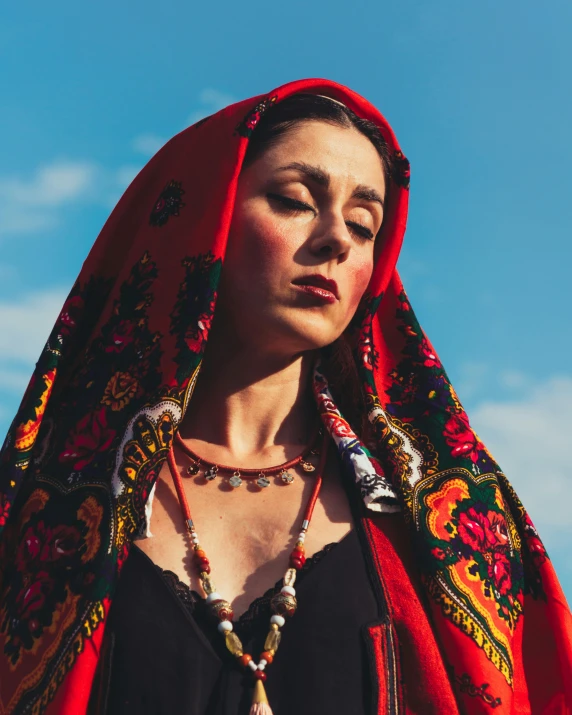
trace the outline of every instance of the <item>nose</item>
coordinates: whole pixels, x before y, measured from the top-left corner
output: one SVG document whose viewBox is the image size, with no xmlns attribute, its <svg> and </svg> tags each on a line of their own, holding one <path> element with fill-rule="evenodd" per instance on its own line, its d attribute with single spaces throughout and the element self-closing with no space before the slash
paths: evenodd
<svg viewBox="0 0 572 715">
<path fill-rule="evenodd" d="M 351 238 L 343 217 L 332 217 L 328 219 L 324 218 L 319 226 L 319 230 L 315 231 L 310 243 L 310 249 L 315 255 L 332 259 L 336 259 L 340 262 L 345 261 L 348 257 L 351 246 Z"/>
</svg>

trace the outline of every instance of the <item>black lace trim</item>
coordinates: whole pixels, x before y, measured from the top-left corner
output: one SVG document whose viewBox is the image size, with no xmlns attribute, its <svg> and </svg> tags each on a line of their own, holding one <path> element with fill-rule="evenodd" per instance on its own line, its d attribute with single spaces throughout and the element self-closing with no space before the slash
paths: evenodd
<svg viewBox="0 0 572 715">
<path fill-rule="evenodd" d="M 279 592 L 283 585 L 283 578 L 278 581 L 261 596 L 253 600 L 246 611 L 240 616 L 236 624 L 243 635 L 250 635 L 256 622 L 263 618 L 268 619 L 270 612 L 270 603 L 272 596 Z M 156 568 L 181 602 L 188 610 L 196 616 L 202 616 L 205 611 L 205 599 L 196 591 L 192 589 L 178 578 L 177 574 L 169 570 L 165 570 L 154 563 Z M 301 582 L 312 568 L 341 542 L 334 542 L 327 545 L 322 549 L 307 559 L 304 565 L 297 575 L 297 583 Z"/>
</svg>

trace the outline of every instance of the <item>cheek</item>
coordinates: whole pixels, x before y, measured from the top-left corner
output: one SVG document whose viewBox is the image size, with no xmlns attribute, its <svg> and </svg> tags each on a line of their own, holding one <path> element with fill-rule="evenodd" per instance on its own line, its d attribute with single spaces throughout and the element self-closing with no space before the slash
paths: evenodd
<svg viewBox="0 0 572 715">
<path fill-rule="evenodd" d="M 258 282 L 268 276 L 275 284 L 283 272 L 292 267 L 293 255 L 295 250 L 292 231 L 285 231 L 274 217 L 266 215 L 251 215 L 245 214 L 233 222 L 225 259 L 225 271 L 232 273 L 234 277 L 242 282 L 247 282 L 251 289 L 254 287 L 252 283 L 253 276 L 257 276 Z"/>
<path fill-rule="evenodd" d="M 367 257 L 354 264 L 348 274 L 349 280 L 349 297 L 350 309 L 353 313 L 357 308 L 361 299 L 367 288 L 373 272 L 373 257 Z"/>
</svg>

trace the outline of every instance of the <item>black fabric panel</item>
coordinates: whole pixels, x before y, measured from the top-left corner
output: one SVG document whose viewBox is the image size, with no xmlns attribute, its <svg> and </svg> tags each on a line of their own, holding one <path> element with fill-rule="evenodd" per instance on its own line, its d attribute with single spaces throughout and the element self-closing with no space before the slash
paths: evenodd
<svg viewBox="0 0 572 715">
<path fill-rule="evenodd" d="M 134 547 L 124 567 L 109 618 L 109 635 L 114 641 L 109 690 L 105 715 L 248 715 L 252 694 L 252 683 L 224 647 L 224 641 L 206 612 L 204 601 L 170 572 L 161 570 L 140 549 Z M 339 544 L 330 545 L 307 563 L 297 582 L 298 611 L 283 629 L 282 642 L 272 665 L 268 667 L 267 693 L 274 715 L 364 715 L 370 711 L 371 695 L 368 658 L 361 635 L 362 626 L 378 617 L 378 609 L 366 570 L 356 531 L 352 530 Z M 234 626 L 247 651 L 258 657 L 268 630 L 270 596 L 282 586 L 280 581 L 261 598 L 257 599 Z"/>
</svg>

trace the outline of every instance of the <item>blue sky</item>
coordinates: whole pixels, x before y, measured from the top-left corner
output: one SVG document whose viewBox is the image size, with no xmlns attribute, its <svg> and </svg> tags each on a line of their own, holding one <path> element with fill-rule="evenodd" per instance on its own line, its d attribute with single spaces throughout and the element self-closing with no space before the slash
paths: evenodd
<svg viewBox="0 0 572 715">
<path fill-rule="evenodd" d="M 443 360 L 476 427 L 507 472 L 544 537 L 569 598 L 572 594 L 572 520 L 569 514 L 569 453 L 572 431 L 571 290 L 572 98 L 570 82 L 572 5 L 566 0 L 554 0 L 548 6 L 526 1 L 372 3 L 366 0 L 271 3 L 252 0 L 248 3 L 136 2 L 84 4 L 64 0 L 49 5 L 34 1 L 8 4 L 0 13 L 0 325 L 0 432 L 7 429 L 31 370 L 61 304 L 101 226 L 125 187 L 163 140 L 220 106 L 303 76 L 323 76 L 348 85 L 375 103 L 390 121 L 412 166 L 411 213 L 400 269 L 416 312 Z"/>
</svg>

